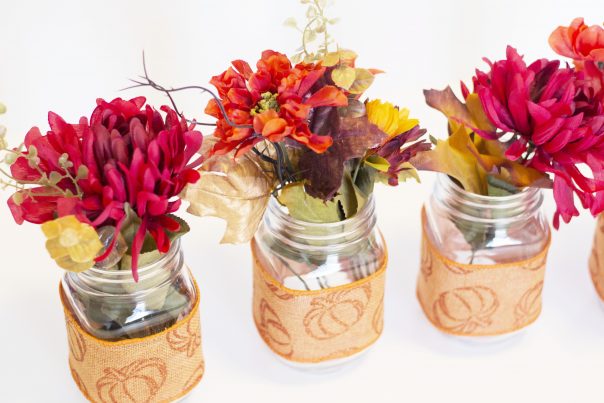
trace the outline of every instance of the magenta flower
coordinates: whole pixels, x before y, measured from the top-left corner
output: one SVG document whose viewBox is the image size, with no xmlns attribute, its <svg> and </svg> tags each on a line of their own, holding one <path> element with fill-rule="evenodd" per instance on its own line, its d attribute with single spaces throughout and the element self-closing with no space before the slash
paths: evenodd
<svg viewBox="0 0 604 403">
<path fill-rule="evenodd" d="M 522 159 L 526 165 L 543 172 L 553 174 L 554 194 L 557 207 L 553 224 L 558 228 L 560 216 L 566 222 L 579 213 L 574 204 L 573 194 L 577 194 L 584 208 L 591 208 L 593 213 L 603 210 L 604 202 L 595 200 L 604 197 L 599 195 L 604 188 L 603 166 L 600 161 L 604 158 L 602 143 L 603 123 L 602 106 L 596 95 L 602 91 L 584 72 L 578 72 L 568 66 L 560 67 L 560 62 L 541 59 L 528 66 L 514 48 L 508 46 L 506 59 L 492 63 L 487 61 L 492 68 L 488 73 L 477 71 L 473 80 L 475 91 L 478 95 L 487 117 L 496 128 L 492 133 L 476 129 L 477 133 L 486 138 L 499 139 L 506 134 L 512 134 L 512 139 L 505 155 L 512 160 Z M 593 172 L 593 177 L 586 176 L 577 167 L 585 163 Z"/>
<path fill-rule="evenodd" d="M 187 184 L 196 182 L 200 175 L 194 168 L 202 161 L 190 162 L 202 145 L 202 135 L 171 109 L 164 106 L 165 118 L 156 110 L 145 104 L 145 98 L 140 97 L 127 101 L 119 98 L 109 102 L 99 99 L 90 119 L 82 118 L 78 124 L 68 124 L 56 114 L 49 112 L 50 130 L 44 137 L 37 128 L 31 129 L 24 140 L 27 151 L 11 165 L 12 176 L 18 180 L 39 182 L 43 175 L 50 178 L 54 171 L 62 177 L 71 176 L 75 181 L 63 179 L 56 184 L 56 190 L 48 194 L 48 187 L 34 188 L 32 192 L 21 192 L 18 204 L 13 195 L 8 203 L 17 223 L 25 222 L 42 223 L 60 216 L 75 214 L 80 221 L 88 223 L 97 228 L 107 225 L 115 226 L 117 236 L 126 217 L 126 202 L 141 220 L 131 245 L 133 277 L 137 279 L 138 258 L 147 233 L 153 238 L 159 251 L 165 254 L 171 245 L 167 232 L 178 232 L 181 224 L 169 214 L 177 211 L 181 203 L 178 196 Z M 104 259 L 114 247 L 112 243 L 97 261 Z M 32 167 L 32 149 L 36 152 L 36 164 Z M 86 174 L 82 175 L 82 166 Z"/>
</svg>

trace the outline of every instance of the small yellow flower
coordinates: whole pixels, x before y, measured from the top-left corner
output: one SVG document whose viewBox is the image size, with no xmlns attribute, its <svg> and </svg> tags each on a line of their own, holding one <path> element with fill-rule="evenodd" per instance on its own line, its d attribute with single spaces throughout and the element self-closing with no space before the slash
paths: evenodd
<svg viewBox="0 0 604 403">
<path fill-rule="evenodd" d="M 419 124 L 418 119 L 409 119 L 409 110 L 405 108 L 400 109 L 389 102 L 382 102 L 379 98 L 366 103 L 367 116 L 370 122 L 380 128 L 380 129 L 391 137 L 404 133 L 411 129 Z"/>
<path fill-rule="evenodd" d="M 95 258 L 103 246 L 100 241 L 97 233 L 93 227 L 85 223 L 81 222 L 73 215 L 69 215 L 45 223 L 41 225 L 42 230 L 47 238 L 46 247 L 50 255 L 60 267 L 69 271 L 79 272 L 87 270 L 93 266 Z"/>
</svg>

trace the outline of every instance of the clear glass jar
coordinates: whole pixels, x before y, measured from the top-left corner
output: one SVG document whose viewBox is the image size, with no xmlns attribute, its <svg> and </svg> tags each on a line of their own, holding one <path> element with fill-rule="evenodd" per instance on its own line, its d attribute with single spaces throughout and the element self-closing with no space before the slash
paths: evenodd
<svg viewBox="0 0 604 403">
<path fill-rule="evenodd" d="M 372 196 L 354 217 L 340 222 L 330 223 L 311 223 L 295 219 L 289 215 L 286 208 L 280 205 L 276 199 L 271 199 L 266 212 L 252 244 L 256 258 L 266 272 L 279 283 L 289 290 L 318 291 L 353 283 L 374 274 L 384 266 L 386 259 L 386 246 L 376 223 L 375 204 Z M 368 349 L 364 349 L 351 356 L 310 363 L 291 361 L 277 355 L 284 363 L 298 369 L 313 371 L 332 371 L 362 355 Z"/>
<path fill-rule="evenodd" d="M 351 283 L 369 276 L 382 267 L 386 257 L 386 250 L 384 242 L 376 224 L 375 203 L 372 195 L 354 217 L 340 222 L 330 223 L 311 223 L 298 220 L 290 216 L 285 208 L 275 199 L 271 198 L 263 220 L 255 236 L 256 254 L 266 271 L 281 284 L 292 290 L 320 290 Z"/>
<path fill-rule="evenodd" d="M 432 195 L 425 207 L 424 231 L 433 246 L 442 256 L 460 264 L 473 265 L 493 265 L 518 262 L 536 257 L 548 246 L 550 231 L 547 219 L 542 208 L 543 199 L 542 190 L 534 188 L 526 188 L 515 194 L 507 196 L 486 196 L 474 194 L 464 190 L 446 175 L 439 175 Z M 471 336 L 461 335 L 449 336 L 466 344 L 498 349 L 516 338 L 525 328 L 498 336 Z"/>
<path fill-rule="evenodd" d="M 438 175 L 433 193 L 425 207 L 426 217 L 425 230 L 434 247 L 445 257 L 458 263 L 484 265 L 516 262 L 532 258 L 542 252 L 548 242 L 550 229 L 542 207 L 543 197 L 541 190 L 534 188 L 526 188 L 516 194 L 508 196 L 482 196 L 465 191 L 446 175 Z"/>
<path fill-rule="evenodd" d="M 75 318 L 84 329 L 97 338 L 112 341 L 150 336 L 168 328 L 187 315 L 192 309 L 196 300 L 196 291 L 191 275 L 184 262 L 180 241 L 176 239 L 168 252 L 152 263 L 139 268 L 139 282 L 134 282 L 131 271 L 93 268 L 81 273 L 68 272 L 63 276 L 62 287 L 69 307 Z"/>
</svg>

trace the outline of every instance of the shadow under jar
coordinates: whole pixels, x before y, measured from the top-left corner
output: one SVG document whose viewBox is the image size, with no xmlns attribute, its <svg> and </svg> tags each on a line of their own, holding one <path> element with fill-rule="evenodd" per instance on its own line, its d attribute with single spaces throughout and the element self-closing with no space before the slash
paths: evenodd
<svg viewBox="0 0 604 403">
<path fill-rule="evenodd" d="M 102 269 L 94 267 L 81 273 L 67 272 L 62 279 L 62 287 L 69 310 L 82 328 L 92 335 L 100 339 L 110 341 L 147 337 L 165 330 L 188 315 L 192 310 L 197 298 L 196 291 L 191 275 L 184 262 L 180 241 L 176 240 L 166 254 L 162 255 L 155 261 L 138 269 L 139 281 L 134 281 L 130 270 Z"/>
<path fill-rule="evenodd" d="M 542 208 L 543 196 L 540 189 L 526 188 L 516 194 L 505 196 L 484 196 L 467 192 L 446 175 L 439 175 L 432 195 L 424 208 L 422 220 L 423 230 L 422 262 L 418 283 L 418 298 L 428 319 L 441 331 L 475 341 L 501 341 L 504 335 L 514 334 L 537 319 L 541 310 L 541 297 L 547 252 L 550 239 L 550 229 Z"/>
<path fill-rule="evenodd" d="M 312 370 L 337 367 L 362 353 L 379 338 L 383 325 L 383 307 L 384 277 L 387 258 L 386 245 L 376 225 L 375 201 L 371 196 L 354 217 L 337 223 L 312 223 L 294 219 L 276 199 L 271 199 L 263 220 L 252 242 L 252 250 L 254 258 L 254 317 L 259 333 L 267 345 L 287 363 L 299 368 Z"/>
</svg>

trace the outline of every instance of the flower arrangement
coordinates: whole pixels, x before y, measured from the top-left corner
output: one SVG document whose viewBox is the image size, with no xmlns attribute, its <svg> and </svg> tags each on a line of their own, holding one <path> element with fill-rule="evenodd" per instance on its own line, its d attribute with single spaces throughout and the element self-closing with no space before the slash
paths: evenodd
<svg viewBox="0 0 604 403">
<path fill-rule="evenodd" d="M 112 270 L 132 270 L 133 280 L 138 281 L 137 268 L 167 252 L 175 239 L 188 231 L 188 225 L 174 214 L 181 204 L 179 195 L 187 184 L 195 183 L 201 177 L 195 168 L 203 161 L 196 155 L 202 144 L 202 134 L 169 107 L 161 107 L 162 113 L 145 104 L 145 98 L 138 97 L 130 100 L 115 99 L 110 102 L 99 99 L 90 119 L 81 118 L 77 124 L 70 124 L 52 111 L 48 116 L 50 130 L 44 136 L 36 126 L 27 133 L 23 142 L 18 148 L 10 148 L 2 141 L 2 151 L 10 167 L 4 174 L 3 186 L 15 188 L 15 192 L 7 202 L 16 222 L 20 224 L 25 221 L 40 225 L 47 239 L 46 246 L 52 258 L 65 270 L 81 272 L 94 266 Z"/>
<path fill-rule="evenodd" d="M 264 50 L 254 69 L 245 61 L 235 60 L 227 70 L 210 80 L 218 93 L 208 102 L 205 112 L 216 119 L 216 127 L 206 162 L 200 169 L 203 180 L 187 188 L 185 198 L 192 203 L 189 212 L 199 215 L 214 215 L 225 219 L 228 227 L 223 242 L 247 242 L 254 235 L 270 197 L 274 196 L 286 208 L 292 217 L 309 222 L 325 223 L 342 221 L 355 215 L 371 194 L 375 182 L 383 181 L 395 187 L 401 180 L 418 177 L 410 160 L 432 146 L 421 138 L 425 133 L 416 120 L 409 117 L 409 111 L 380 100 L 360 100 L 381 70 L 357 67 L 357 55 L 353 51 L 339 48 L 331 51 L 332 40 L 327 31 L 335 21 L 326 17 L 324 1 L 301 1 L 308 6 L 307 21 L 302 32 L 303 44 L 299 52 L 291 58 L 272 50 Z M 147 84 L 168 92 L 181 89 L 165 90 L 147 78 Z M 286 25 L 297 27 L 295 19 L 288 19 Z M 311 43 L 320 42 L 316 51 L 310 51 Z"/>
<path fill-rule="evenodd" d="M 554 227 L 559 228 L 560 218 L 567 223 L 579 213 L 574 201 L 575 194 L 584 208 L 589 209 L 594 216 L 604 210 L 604 134 L 604 29 L 600 27 L 587 27 L 581 19 L 575 19 L 570 27 L 558 27 L 550 37 L 551 47 L 560 54 L 575 59 L 574 67 L 556 60 L 540 59 L 528 65 L 514 48 L 508 46 L 505 59 L 492 62 L 487 59 L 488 71 L 477 70 L 472 80 L 473 90 L 461 83 L 462 99 L 457 98 L 450 87 L 443 91 L 425 90 L 426 103 L 448 116 L 450 137 L 436 142 L 435 149 L 423 155 L 418 167 L 445 172 L 453 178 L 466 190 L 477 194 L 495 196 L 517 193 L 523 187 L 552 188 L 557 208 L 554 217 Z M 591 171 L 591 175 L 587 174 L 585 167 Z"/>
</svg>

